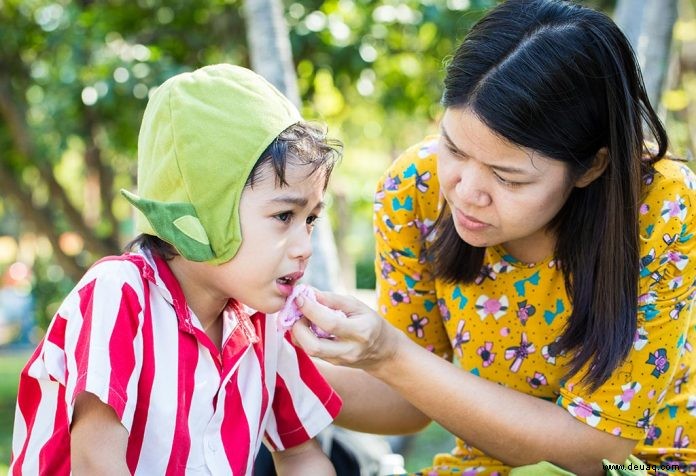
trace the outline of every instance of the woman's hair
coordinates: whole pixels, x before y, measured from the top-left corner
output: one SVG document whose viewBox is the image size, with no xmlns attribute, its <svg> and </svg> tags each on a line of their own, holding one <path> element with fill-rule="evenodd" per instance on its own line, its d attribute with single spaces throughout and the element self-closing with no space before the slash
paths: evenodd
<svg viewBox="0 0 696 476">
<path fill-rule="evenodd" d="M 626 38 L 612 20 L 602 13 L 564 1 L 552 0 L 509 0 L 491 11 L 472 28 L 448 65 L 442 102 L 447 108 L 467 108 L 501 138 L 568 164 L 572 182 L 590 168 L 598 152 L 604 147 L 608 155 L 608 164 L 601 176 L 584 188 L 574 188 L 564 206 L 549 225 L 557 234 L 555 256 L 563 271 L 567 293 L 572 303 L 572 313 L 559 342 L 559 348 L 574 353 L 567 376 L 575 375 L 588 363 L 590 370 L 582 378 L 593 389 L 599 388 L 628 355 L 637 325 L 637 306 L 639 271 L 639 245 L 638 216 L 642 177 L 651 171 L 653 163 L 666 155 L 667 135 L 649 102 L 635 56 Z M 485 249 L 472 247 L 458 237 L 446 206 L 436 224 L 436 238 L 431 251 L 436 276 L 447 281 L 473 281 L 481 268 Z M 643 120 L 657 144 L 656 152 L 649 153 L 644 145 Z"/>
<path fill-rule="evenodd" d="M 324 174 L 324 189 L 328 185 L 328 181 L 335 165 L 341 156 L 342 148 L 341 142 L 328 138 L 324 128 L 312 123 L 304 122 L 299 122 L 287 128 L 276 137 L 260 156 L 245 183 L 245 187 L 253 187 L 255 182 L 261 179 L 263 174 L 272 170 L 275 175 L 277 185 L 282 187 L 288 185 L 284 175 L 288 164 L 309 166 L 309 176 L 313 175 L 318 172 Z M 136 249 L 146 249 L 165 260 L 169 260 L 178 255 L 175 247 L 156 236 L 145 234 L 140 234 L 125 246 L 125 251 L 132 251 Z"/>
</svg>

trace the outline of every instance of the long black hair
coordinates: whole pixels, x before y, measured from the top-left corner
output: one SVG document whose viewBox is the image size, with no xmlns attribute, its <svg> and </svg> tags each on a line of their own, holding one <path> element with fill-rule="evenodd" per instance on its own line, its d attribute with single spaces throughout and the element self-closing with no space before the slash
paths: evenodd
<svg viewBox="0 0 696 476">
<path fill-rule="evenodd" d="M 491 11 L 473 27 L 448 64 L 442 102 L 446 108 L 467 108 L 492 130 L 506 140 L 568 164 L 572 181 L 590 169 L 600 149 L 608 154 L 608 164 L 601 176 L 584 188 L 574 188 L 564 206 L 550 224 L 557 237 L 555 256 L 563 271 L 567 293 L 572 303 L 572 313 L 560 339 L 559 348 L 574 353 L 567 376 L 575 375 L 588 363 L 589 369 L 582 380 L 596 390 L 629 354 L 637 324 L 637 305 L 639 270 L 639 236 L 638 223 L 641 179 L 666 152 L 667 138 L 665 130 L 649 102 L 633 50 L 616 24 L 604 14 L 566 1 L 554 0 L 509 0 Z M 473 280 L 482 266 L 484 249 L 472 247 L 458 237 L 446 206 L 435 227 L 437 237 L 431 249 L 435 275 L 449 282 Z M 657 145 L 656 151 L 650 154 L 644 144 L 643 121 Z"/>
</svg>

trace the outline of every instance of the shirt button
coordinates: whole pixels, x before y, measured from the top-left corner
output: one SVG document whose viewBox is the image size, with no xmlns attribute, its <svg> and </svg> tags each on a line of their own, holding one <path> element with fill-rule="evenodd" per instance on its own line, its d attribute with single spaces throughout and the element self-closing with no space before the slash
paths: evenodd
<svg viewBox="0 0 696 476">
<path fill-rule="evenodd" d="M 213 441 L 209 441 L 208 444 L 208 446 L 211 452 L 215 453 L 217 449 L 217 448 L 214 442 Z"/>
</svg>

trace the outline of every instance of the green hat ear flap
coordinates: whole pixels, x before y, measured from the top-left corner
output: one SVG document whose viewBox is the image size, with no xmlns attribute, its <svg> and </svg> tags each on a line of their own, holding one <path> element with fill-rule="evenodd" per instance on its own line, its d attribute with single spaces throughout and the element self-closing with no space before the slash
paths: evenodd
<svg viewBox="0 0 696 476">
<path fill-rule="evenodd" d="M 168 203 L 144 199 L 126 190 L 120 191 L 130 203 L 140 210 L 147 219 L 158 237 L 175 246 L 178 252 L 185 258 L 192 261 L 201 262 L 209 261 L 215 258 L 207 235 L 203 226 L 197 216 L 194 207 L 187 203 Z"/>
</svg>

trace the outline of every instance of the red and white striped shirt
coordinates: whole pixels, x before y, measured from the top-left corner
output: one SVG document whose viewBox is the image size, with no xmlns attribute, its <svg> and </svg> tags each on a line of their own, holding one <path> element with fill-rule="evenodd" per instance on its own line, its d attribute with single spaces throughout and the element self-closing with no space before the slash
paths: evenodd
<svg viewBox="0 0 696 476">
<path fill-rule="evenodd" d="M 331 423 L 341 407 L 341 400 L 321 376 L 307 355 L 278 330 L 275 315 L 252 314 L 232 300 L 223 314 L 223 346 L 219 352 L 187 305 L 180 287 L 165 261 L 143 252 L 102 259 L 89 270 L 59 308 L 45 336 L 21 374 L 15 418 L 10 475 L 70 474 L 70 428 L 76 395 L 87 390 L 112 407 L 129 434 L 126 459 L 132 473 L 151 475 L 194 474 L 249 474 L 263 439 L 271 449 L 281 450 L 305 442 Z"/>
</svg>

